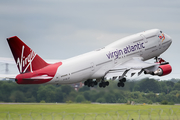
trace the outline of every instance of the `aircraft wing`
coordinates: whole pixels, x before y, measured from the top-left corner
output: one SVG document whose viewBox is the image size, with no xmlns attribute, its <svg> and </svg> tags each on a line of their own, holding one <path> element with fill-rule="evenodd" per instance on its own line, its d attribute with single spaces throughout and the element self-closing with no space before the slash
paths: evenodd
<svg viewBox="0 0 180 120">
<path fill-rule="evenodd" d="M 111 69 L 106 73 L 105 78 L 110 78 L 117 77 L 121 76 L 122 78 L 128 73 L 132 74 L 131 75 L 131 78 L 134 74 L 138 73 L 139 76 L 144 70 L 144 69 L 153 70 L 153 71 L 157 69 L 159 66 L 159 64 L 157 63 L 150 63 L 142 61 L 140 57 L 135 57 L 123 63 L 118 65 L 115 67 Z"/>
<path fill-rule="evenodd" d="M 16 64 L 13 58 L 10 58 L 0 57 L 0 63 L 5 63 L 12 64 Z"/>
<path fill-rule="evenodd" d="M 14 78 L 18 75 L 16 74 L 0 74 L 0 80 L 3 79 L 16 79 Z"/>
</svg>

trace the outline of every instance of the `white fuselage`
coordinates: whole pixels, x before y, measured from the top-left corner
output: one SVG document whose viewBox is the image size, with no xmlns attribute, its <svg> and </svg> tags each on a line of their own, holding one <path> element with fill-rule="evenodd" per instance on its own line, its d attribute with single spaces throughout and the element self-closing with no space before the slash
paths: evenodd
<svg viewBox="0 0 180 120">
<path fill-rule="evenodd" d="M 159 36 L 161 34 L 159 29 L 154 29 L 152 30 L 151 30 L 132 35 L 121 39 L 107 46 L 97 50 L 81 55 L 65 60 L 62 61 L 62 64 L 58 69 L 54 78 L 50 81 L 47 83 L 54 84 L 63 84 L 76 83 L 87 80 L 88 79 L 96 79 L 103 78 L 108 71 L 112 68 L 125 62 L 133 58 L 134 57 L 141 57 L 143 61 L 147 60 L 160 55 L 161 54 L 166 50 L 167 50 L 171 43 L 171 38 L 166 34 L 164 34 L 165 38 L 166 39 L 160 39 Z"/>
</svg>

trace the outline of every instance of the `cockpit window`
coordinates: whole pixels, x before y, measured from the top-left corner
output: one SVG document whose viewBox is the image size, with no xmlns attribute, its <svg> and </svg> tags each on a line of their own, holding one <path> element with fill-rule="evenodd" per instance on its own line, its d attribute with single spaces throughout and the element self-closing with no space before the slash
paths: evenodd
<svg viewBox="0 0 180 120">
<path fill-rule="evenodd" d="M 163 42 L 165 38 L 165 36 L 162 32 L 161 30 L 160 33 L 158 36 L 162 41 Z"/>
</svg>

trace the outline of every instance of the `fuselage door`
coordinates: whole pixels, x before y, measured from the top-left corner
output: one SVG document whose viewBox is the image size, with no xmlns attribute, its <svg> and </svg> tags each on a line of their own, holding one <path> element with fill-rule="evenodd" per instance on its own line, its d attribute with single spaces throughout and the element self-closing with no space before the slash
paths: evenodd
<svg viewBox="0 0 180 120">
<path fill-rule="evenodd" d="M 91 67 L 91 70 L 94 71 L 94 63 L 92 62 L 90 63 Z"/>
<path fill-rule="evenodd" d="M 141 44 L 143 45 L 144 48 L 148 42 L 148 41 L 144 35 L 142 34 L 140 35 L 143 40 Z M 141 48 L 139 52 L 140 52 L 140 56 L 143 56 L 143 53 L 145 49 L 143 48 Z"/>
<path fill-rule="evenodd" d="M 61 78 L 59 73 L 57 73 L 54 79 L 55 79 L 55 83 L 58 83 L 59 82 Z"/>
<path fill-rule="evenodd" d="M 144 35 L 142 34 L 140 35 L 143 40 L 144 44 L 144 45 L 148 43 L 148 41 Z"/>
</svg>

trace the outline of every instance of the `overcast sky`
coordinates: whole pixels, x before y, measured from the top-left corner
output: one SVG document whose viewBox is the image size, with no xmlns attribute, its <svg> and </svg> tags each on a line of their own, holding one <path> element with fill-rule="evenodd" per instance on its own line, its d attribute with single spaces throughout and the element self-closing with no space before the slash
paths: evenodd
<svg viewBox="0 0 180 120">
<path fill-rule="evenodd" d="M 107 45 L 123 37 L 146 30 L 156 28 L 160 29 L 173 38 L 173 42 L 169 49 L 160 56 L 172 64 L 173 72 L 169 77 L 178 78 L 180 73 L 179 65 L 180 57 L 180 38 L 180 0 L 153 0 L 149 1 L 143 0 L 76 0 L 7 0 L 0 0 L 0 57 L 13 57 L 7 43 L 6 38 L 16 35 L 32 48 L 37 53 L 44 59 L 64 59 L 88 52 Z"/>
</svg>

